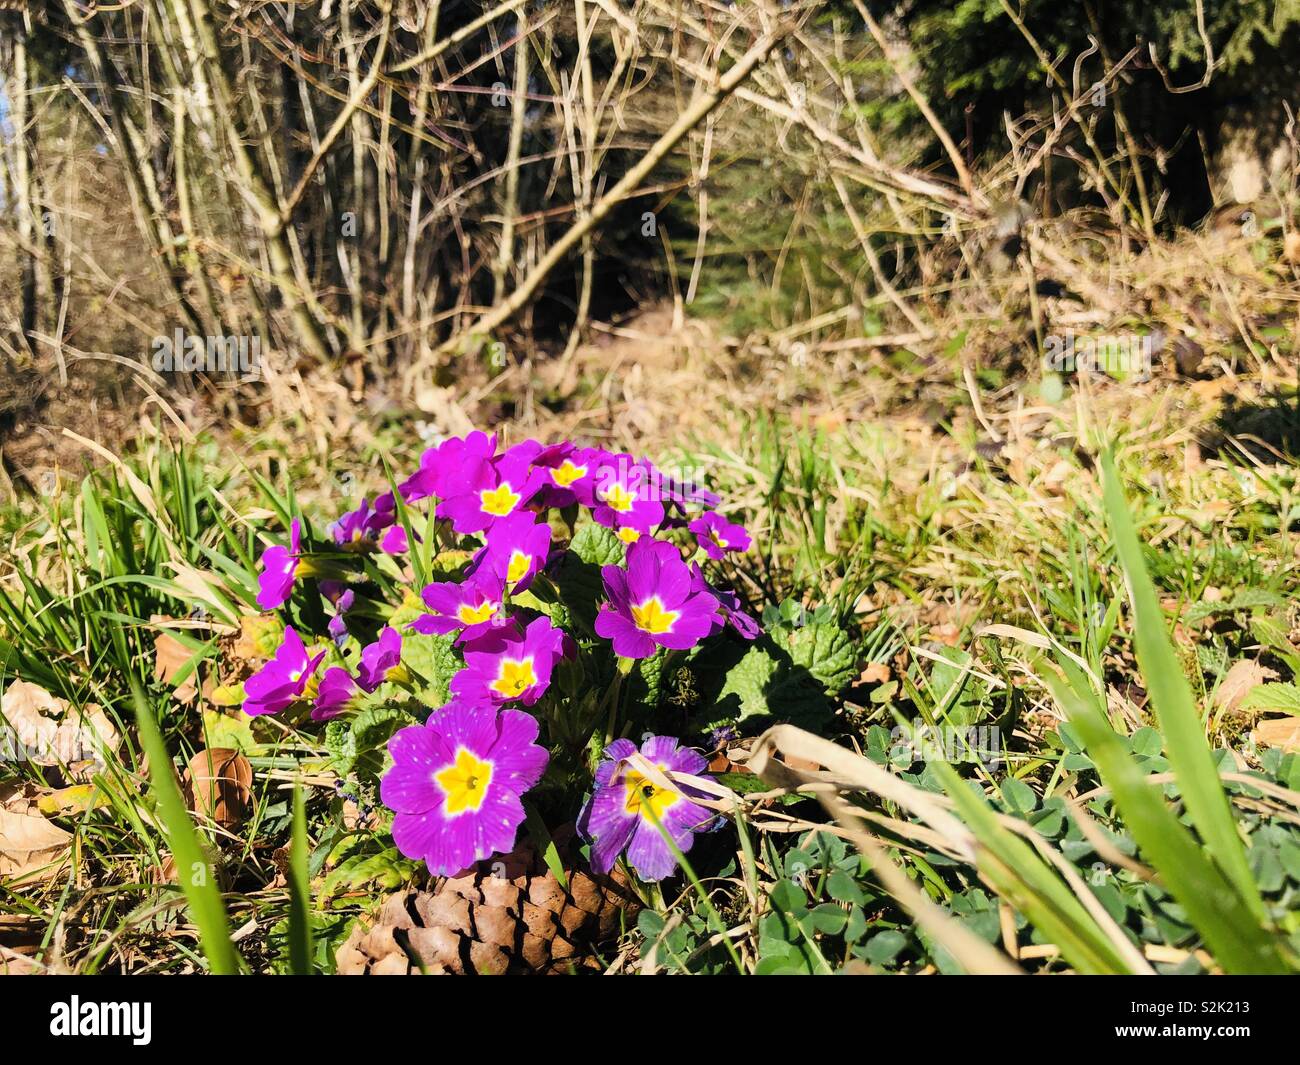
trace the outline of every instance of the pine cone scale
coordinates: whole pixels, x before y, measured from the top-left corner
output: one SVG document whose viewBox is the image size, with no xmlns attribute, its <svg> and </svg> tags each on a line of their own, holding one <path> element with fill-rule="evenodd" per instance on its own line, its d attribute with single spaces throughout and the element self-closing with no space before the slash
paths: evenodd
<svg viewBox="0 0 1300 1065">
<path fill-rule="evenodd" d="M 621 915 L 634 915 L 639 903 L 620 875 L 602 876 L 580 866 L 567 869 L 568 892 L 531 847 L 525 845 L 484 871 L 437 880 L 430 891 L 411 890 L 391 895 L 383 904 L 372 927 L 355 929 L 338 954 L 338 971 L 343 974 L 433 973 L 450 974 L 560 973 L 576 968 L 598 967 L 594 949 L 618 932 Z"/>
</svg>

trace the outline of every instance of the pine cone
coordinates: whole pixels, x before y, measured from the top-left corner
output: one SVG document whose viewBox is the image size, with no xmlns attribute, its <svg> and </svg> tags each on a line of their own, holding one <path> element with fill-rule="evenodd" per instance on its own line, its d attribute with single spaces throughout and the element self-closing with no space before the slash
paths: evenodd
<svg viewBox="0 0 1300 1065">
<path fill-rule="evenodd" d="M 523 844 L 510 854 L 480 863 L 470 874 L 436 880 L 431 891 L 407 890 L 387 897 L 372 927 L 355 929 L 337 953 L 337 971 L 343 975 L 407 975 L 424 971 L 429 974 L 486 975 L 525 973 L 554 974 L 583 968 L 599 969 L 593 949 L 619 934 L 622 913 L 632 919 L 640 904 L 620 872 L 604 877 L 574 863 L 566 863 L 567 893 L 531 845 Z"/>
</svg>

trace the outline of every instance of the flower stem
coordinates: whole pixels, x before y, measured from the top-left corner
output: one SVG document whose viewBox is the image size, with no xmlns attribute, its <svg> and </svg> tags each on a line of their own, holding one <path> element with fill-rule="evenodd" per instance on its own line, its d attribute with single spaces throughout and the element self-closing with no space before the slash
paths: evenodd
<svg viewBox="0 0 1300 1065">
<path fill-rule="evenodd" d="M 618 667 L 613 680 L 606 692 L 601 705 L 602 710 L 608 703 L 608 712 L 605 731 L 605 745 L 612 743 L 615 737 L 623 678 L 629 673 L 632 663 L 631 659 L 618 658 Z"/>
</svg>

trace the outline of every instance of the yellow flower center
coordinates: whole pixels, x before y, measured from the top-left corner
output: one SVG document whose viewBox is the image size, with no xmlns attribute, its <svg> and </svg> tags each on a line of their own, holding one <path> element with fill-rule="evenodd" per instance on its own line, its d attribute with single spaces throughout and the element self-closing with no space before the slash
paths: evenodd
<svg viewBox="0 0 1300 1065">
<path fill-rule="evenodd" d="M 532 656 L 521 660 L 503 658 L 500 663 L 498 675 L 489 685 L 492 690 L 508 698 L 515 698 L 537 683 L 537 677 L 533 667 Z"/>
<path fill-rule="evenodd" d="M 625 790 L 625 811 L 630 814 L 646 818 L 646 810 L 652 811 L 656 819 L 662 821 L 664 815 L 681 797 L 674 792 L 656 785 L 641 773 L 629 769 L 624 778 Z M 666 768 L 661 764 L 660 769 Z"/>
<path fill-rule="evenodd" d="M 302 670 L 297 670 L 290 672 L 289 677 L 291 682 L 296 683 L 300 680 L 304 671 Z"/>
<path fill-rule="evenodd" d="M 454 763 L 434 774 L 434 780 L 446 795 L 445 814 L 452 816 L 468 811 L 476 811 L 481 808 L 493 775 L 493 764 L 489 761 L 479 759 L 463 747 L 458 749 Z"/>
<path fill-rule="evenodd" d="M 604 501 L 613 510 L 620 513 L 625 513 L 631 510 L 635 501 L 635 496 L 624 485 L 616 482 L 606 489 L 603 494 Z"/>
<path fill-rule="evenodd" d="M 551 471 L 552 478 L 555 484 L 561 487 L 568 487 L 587 474 L 587 467 L 574 464 L 571 460 L 566 459 L 560 466 Z"/>
<path fill-rule="evenodd" d="M 632 604 L 631 609 L 632 619 L 637 628 L 649 634 L 659 634 L 670 632 L 674 623 L 680 615 L 680 611 L 665 610 L 661 600 L 658 596 L 653 596 L 638 604 Z"/>
<path fill-rule="evenodd" d="M 506 516 L 513 512 L 520 500 L 520 495 L 513 490 L 508 482 L 502 482 L 498 487 L 488 490 L 484 490 L 480 493 L 481 507 L 484 512 L 493 516 L 500 517 Z"/>
<path fill-rule="evenodd" d="M 532 557 L 516 549 L 511 556 L 507 571 L 507 580 L 513 583 L 523 579 L 531 566 Z"/>
<path fill-rule="evenodd" d="M 491 617 L 498 604 L 487 601 L 476 607 L 463 603 L 458 607 L 457 614 L 458 619 L 466 625 L 474 625 L 488 621 Z"/>
<path fill-rule="evenodd" d="M 624 542 L 630 544 L 637 542 L 641 535 L 640 531 L 629 527 L 620 527 L 616 533 L 617 537 Z"/>
<path fill-rule="evenodd" d="M 710 537 L 717 547 L 724 549 L 728 547 L 728 541 L 721 537 L 715 529 L 710 529 L 709 532 Z"/>
</svg>

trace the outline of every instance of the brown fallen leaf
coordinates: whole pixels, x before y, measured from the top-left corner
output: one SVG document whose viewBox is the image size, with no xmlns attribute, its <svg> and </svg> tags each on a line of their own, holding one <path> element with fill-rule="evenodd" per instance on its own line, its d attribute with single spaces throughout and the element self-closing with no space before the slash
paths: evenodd
<svg viewBox="0 0 1300 1065">
<path fill-rule="evenodd" d="M 36 882 L 49 879 L 55 875 L 58 865 L 70 850 L 72 835 L 42 816 L 32 802 L 21 795 L 13 795 L 0 804 L 0 877 L 9 882 Z"/>
<path fill-rule="evenodd" d="M 191 760 L 184 774 L 184 783 L 187 802 L 193 811 L 211 819 L 223 828 L 231 829 L 240 824 L 247 816 L 252 804 L 252 768 L 247 759 L 237 750 L 226 748 L 202 749 Z"/>
<path fill-rule="evenodd" d="M 880 662 L 868 662 L 859 676 L 859 683 L 863 684 L 878 683 L 883 683 L 889 680 L 892 675 L 891 667 L 886 663 Z"/>
<path fill-rule="evenodd" d="M 33 959 L 0 944 L 0 975 L 6 976 L 29 975 L 36 975 L 45 971 L 44 967 Z"/>
<path fill-rule="evenodd" d="M 38 685 L 20 680 L 13 680 L 0 698 L 0 712 L 12 728 L 19 743 L 25 749 L 19 753 L 38 765 L 80 767 L 72 776 L 87 780 L 95 766 L 80 766 L 85 762 L 103 764 L 119 745 L 120 737 L 111 721 L 99 706 L 90 704 L 74 710 L 68 702 L 53 695 Z"/>
<path fill-rule="evenodd" d="M 744 774 L 751 773 L 747 766 L 731 761 L 726 751 L 720 751 L 711 758 L 708 764 L 709 773 L 717 774 L 736 773 Z"/>
<path fill-rule="evenodd" d="M 40 812 L 46 815 L 68 816 L 82 813 L 91 808 L 106 805 L 109 800 L 107 795 L 96 790 L 93 784 L 79 784 L 43 793 L 36 797 L 36 805 Z"/>
<path fill-rule="evenodd" d="M 43 944 L 46 927 L 45 922 L 39 914 L 19 913 L 17 914 L 0 914 L 0 974 L 4 974 L 4 951 L 8 951 L 11 957 L 16 956 L 30 957 L 39 953 Z"/>
<path fill-rule="evenodd" d="M 155 884 L 176 883 L 180 882 L 175 860 L 173 854 L 166 853 L 161 856 L 161 862 L 152 866 L 148 871 L 148 881 Z"/>
<path fill-rule="evenodd" d="M 155 649 L 154 676 L 166 683 L 171 683 L 177 675 L 189 662 L 193 655 L 192 651 L 169 633 L 162 632 L 155 635 Z M 180 684 L 174 687 L 174 696 L 178 702 L 185 703 L 191 702 L 198 692 L 196 668 Z"/>
<path fill-rule="evenodd" d="M 1235 710 L 1250 691 L 1269 680 L 1277 678 L 1277 672 L 1252 660 L 1241 660 L 1234 664 L 1224 677 L 1217 690 L 1215 697 L 1215 705 L 1225 713 L 1230 713 Z"/>
<path fill-rule="evenodd" d="M 1259 721 L 1251 734 L 1256 744 L 1280 748 L 1286 753 L 1300 751 L 1300 718 L 1292 717 L 1285 717 Z"/>
<path fill-rule="evenodd" d="M 1284 243 L 1283 258 L 1291 264 L 1300 265 L 1300 233 L 1295 230 L 1291 230 L 1285 236 Z"/>
</svg>

